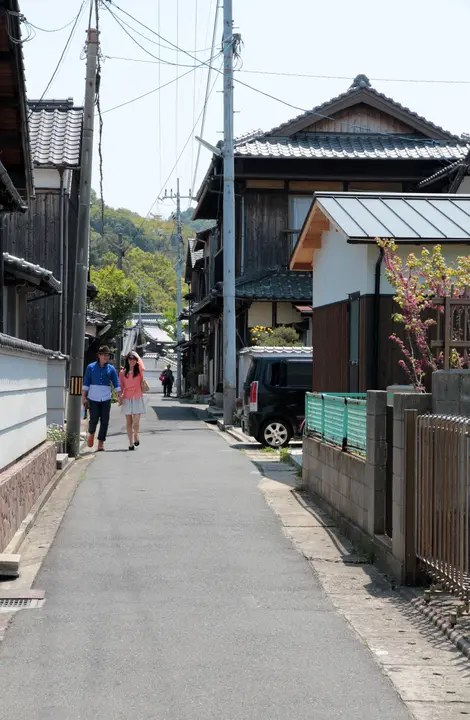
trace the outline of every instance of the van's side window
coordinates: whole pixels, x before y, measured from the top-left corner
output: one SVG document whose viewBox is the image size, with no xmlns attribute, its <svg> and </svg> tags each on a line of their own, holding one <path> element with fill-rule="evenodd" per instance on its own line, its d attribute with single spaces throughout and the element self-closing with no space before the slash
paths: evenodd
<svg viewBox="0 0 470 720">
<path fill-rule="evenodd" d="M 282 361 L 270 363 L 270 367 L 268 373 L 268 384 L 272 387 L 286 387 L 286 374 L 285 363 Z"/>
<path fill-rule="evenodd" d="M 309 362 L 288 362 L 286 365 L 286 383 L 287 387 L 311 388 L 312 382 L 312 364 Z"/>
</svg>

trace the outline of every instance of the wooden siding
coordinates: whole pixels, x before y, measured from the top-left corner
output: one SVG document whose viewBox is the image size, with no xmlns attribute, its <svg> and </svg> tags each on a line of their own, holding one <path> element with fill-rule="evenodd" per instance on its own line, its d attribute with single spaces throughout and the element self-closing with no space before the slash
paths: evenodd
<svg viewBox="0 0 470 720">
<path fill-rule="evenodd" d="M 25 214 L 9 214 L 5 229 L 5 250 L 13 255 L 24 259 L 51 271 L 56 279 L 60 280 L 60 196 L 58 192 L 38 192 Z M 28 322 L 27 339 L 53 350 L 59 350 L 59 319 L 61 296 L 44 297 L 28 304 Z M 69 202 L 69 241 L 68 334 L 70 338 L 74 284 L 77 219 L 76 210 L 73 203 Z"/>
<path fill-rule="evenodd" d="M 310 132 L 361 133 L 372 133 L 376 132 L 416 134 L 415 130 L 405 124 L 385 113 L 369 106 L 363 103 L 351 107 L 343 110 L 335 114 L 333 119 L 322 119 L 305 129 L 306 132 Z"/>
<path fill-rule="evenodd" d="M 348 301 L 344 301 L 313 310 L 313 390 L 320 392 L 348 392 Z"/>
<path fill-rule="evenodd" d="M 245 274 L 254 271 L 277 266 L 288 266 L 290 253 L 289 236 L 284 232 L 288 227 L 288 193 L 276 193 L 246 192 L 245 197 L 245 235 L 244 270 Z"/>
</svg>

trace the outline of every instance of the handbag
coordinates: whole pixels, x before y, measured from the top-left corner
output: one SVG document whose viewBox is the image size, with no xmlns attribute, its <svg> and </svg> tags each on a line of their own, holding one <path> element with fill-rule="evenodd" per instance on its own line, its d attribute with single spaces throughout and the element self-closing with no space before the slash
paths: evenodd
<svg viewBox="0 0 470 720">
<path fill-rule="evenodd" d="M 143 377 L 141 381 L 141 388 L 143 393 L 148 393 L 150 389 L 148 384 L 144 377 Z"/>
</svg>

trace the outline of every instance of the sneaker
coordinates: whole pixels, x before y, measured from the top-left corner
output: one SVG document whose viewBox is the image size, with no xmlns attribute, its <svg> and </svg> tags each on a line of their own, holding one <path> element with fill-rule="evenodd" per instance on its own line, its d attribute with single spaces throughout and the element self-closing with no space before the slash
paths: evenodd
<svg viewBox="0 0 470 720">
<path fill-rule="evenodd" d="M 92 448 L 94 446 L 95 434 L 93 433 L 89 433 L 88 436 L 87 444 L 89 448 Z"/>
<path fill-rule="evenodd" d="M 139 447 L 140 443 L 140 439 L 139 441 L 138 439 L 134 441 L 134 445 L 135 447 Z"/>
<path fill-rule="evenodd" d="M 104 447 L 104 443 L 103 441 L 99 441 L 98 446 L 98 452 L 102 452 L 106 449 Z"/>
<path fill-rule="evenodd" d="M 134 451 L 135 447 L 134 449 L 134 445 L 130 445 L 129 447 L 129 451 Z"/>
</svg>

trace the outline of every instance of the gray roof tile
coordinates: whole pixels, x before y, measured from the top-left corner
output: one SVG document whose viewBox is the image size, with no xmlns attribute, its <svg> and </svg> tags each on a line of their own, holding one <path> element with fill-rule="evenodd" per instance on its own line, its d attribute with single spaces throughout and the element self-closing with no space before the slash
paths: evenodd
<svg viewBox="0 0 470 720">
<path fill-rule="evenodd" d="M 64 167 L 73 168 L 80 166 L 80 154 L 83 118 L 83 108 L 73 106 L 73 100 L 50 100 L 36 101 L 29 101 L 30 115 L 29 121 L 31 149 L 34 167 Z"/>
<path fill-rule="evenodd" d="M 46 292 L 60 293 L 61 288 L 61 283 L 53 276 L 52 272 L 46 269 L 20 258 L 13 256 L 8 253 L 3 253 L 5 268 L 14 272 L 15 270 L 40 279 L 43 285 L 44 286 L 40 288 Z"/>
<path fill-rule="evenodd" d="M 275 268 L 261 271 L 249 276 L 242 276 L 236 280 L 236 297 L 253 299 L 297 302 L 311 300 L 312 294 L 312 273 L 303 271 L 299 272 L 292 272 L 286 269 Z"/>
<path fill-rule="evenodd" d="M 352 134 L 335 134 L 305 133 L 297 138 L 265 136 L 235 145 L 235 155 L 249 157 L 287 157 L 313 159 L 331 159 L 338 158 L 361 159 L 436 159 L 452 161 L 460 160 L 465 157 L 470 145 L 457 142 L 418 138 L 408 139 L 392 135 Z"/>
</svg>

